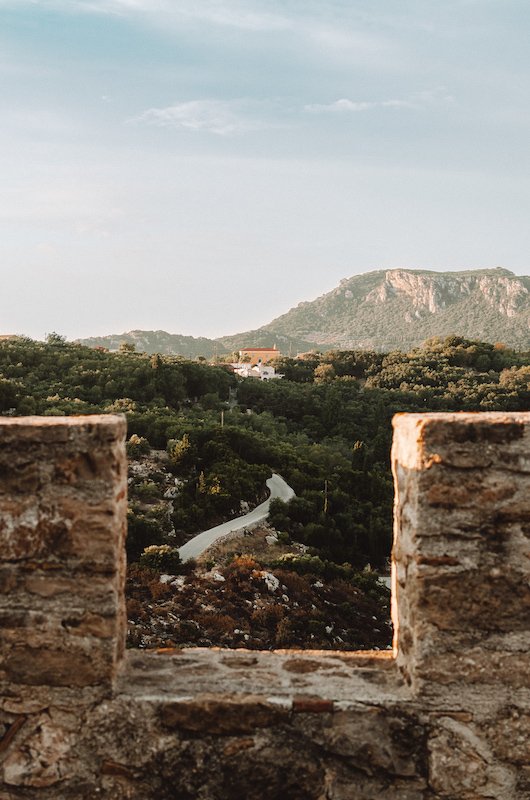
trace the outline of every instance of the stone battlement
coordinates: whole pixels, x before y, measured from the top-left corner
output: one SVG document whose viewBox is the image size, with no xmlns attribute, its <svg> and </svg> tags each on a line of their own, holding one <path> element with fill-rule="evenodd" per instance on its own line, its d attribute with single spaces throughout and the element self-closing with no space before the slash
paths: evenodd
<svg viewBox="0 0 530 800">
<path fill-rule="evenodd" d="M 304 651 L 186 650 L 147 652 L 124 650 L 124 548 L 126 505 L 125 421 L 117 416 L 0 418 L 0 798 L 178 800 L 376 800 L 530 800 L 530 413 L 398 415 L 394 421 L 393 465 L 396 489 L 393 576 L 394 652 L 329 653 Z"/>
</svg>

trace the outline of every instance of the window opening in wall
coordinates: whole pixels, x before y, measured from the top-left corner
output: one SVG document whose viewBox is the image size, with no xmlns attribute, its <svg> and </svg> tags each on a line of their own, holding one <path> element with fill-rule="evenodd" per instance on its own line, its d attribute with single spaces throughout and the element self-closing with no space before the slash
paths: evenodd
<svg viewBox="0 0 530 800">
<path fill-rule="evenodd" d="M 291 361 L 304 379 L 292 373 L 269 388 L 255 379 L 236 380 L 226 393 L 202 395 L 196 403 L 181 408 L 168 440 L 143 430 L 144 442 L 129 427 L 129 566 L 127 587 L 130 646 L 141 648 L 211 646 L 258 649 L 386 650 L 391 648 L 389 566 L 392 532 L 392 478 L 390 472 L 391 415 L 384 404 L 374 407 L 372 393 L 362 393 L 359 379 L 335 380 L 325 368 L 334 364 L 291 359 L 275 364 L 282 374 Z M 313 379 L 306 381 L 308 368 Z"/>
</svg>

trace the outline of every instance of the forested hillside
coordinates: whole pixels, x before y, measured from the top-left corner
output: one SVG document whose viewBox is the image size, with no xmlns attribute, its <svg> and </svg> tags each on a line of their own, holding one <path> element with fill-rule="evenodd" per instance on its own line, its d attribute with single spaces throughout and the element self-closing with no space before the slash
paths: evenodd
<svg viewBox="0 0 530 800">
<path fill-rule="evenodd" d="M 392 415 L 399 411 L 444 410 L 530 410 L 530 354 L 456 337 L 434 339 L 407 354 L 399 352 L 335 351 L 301 360 L 281 358 L 277 365 L 286 378 L 279 381 L 238 380 L 236 401 L 227 402 L 237 379 L 224 369 L 173 357 L 126 352 L 110 353 L 68 343 L 54 334 L 44 344 L 22 339 L 0 342 L 0 410 L 2 414 L 62 414 L 123 412 L 127 415 L 131 464 L 128 558 L 159 571 L 180 571 L 174 549 L 195 533 L 241 512 L 242 506 L 257 504 L 264 496 L 265 481 L 272 471 L 278 472 L 294 487 L 297 497 L 288 504 L 273 500 L 270 520 L 286 547 L 294 542 L 302 548 L 278 565 L 261 554 L 260 569 L 281 569 L 311 577 L 310 588 L 323 580 L 351 582 L 360 598 L 357 573 L 368 565 L 383 570 L 390 554 L 392 490 L 389 462 Z M 318 646 L 340 646 L 333 636 L 314 620 Z M 227 568 L 227 576 L 247 574 L 247 585 L 258 567 Z M 289 640 L 284 623 L 282 634 L 270 634 L 267 644 Z M 166 548 L 148 557 L 142 556 L 143 549 L 152 544 Z M 139 596 L 150 597 L 144 575 Z M 230 637 L 224 629 L 222 640 L 208 639 L 230 645 Z M 380 641 L 364 635 L 364 647 Z M 354 632 L 347 639 L 361 646 Z M 299 644 L 300 625 L 292 641 Z"/>
<path fill-rule="evenodd" d="M 524 349 L 530 348 L 530 278 L 516 275 L 507 269 L 492 269 L 439 272 L 424 270 L 397 269 L 374 271 L 342 280 L 336 288 L 312 301 L 301 303 L 259 330 L 260 334 L 283 335 L 305 339 L 321 349 L 338 348 L 359 348 L 383 351 L 394 349 L 408 350 L 434 335 L 450 335 L 456 332 L 469 338 L 503 342 L 513 347 Z"/>
</svg>

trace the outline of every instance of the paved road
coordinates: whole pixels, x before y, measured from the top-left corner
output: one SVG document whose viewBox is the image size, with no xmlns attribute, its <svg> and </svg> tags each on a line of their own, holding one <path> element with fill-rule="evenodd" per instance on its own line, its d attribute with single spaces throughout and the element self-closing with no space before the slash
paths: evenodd
<svg viewBox="0 0 530 800">
<path fill-rule="evenodd" d="M 279 474 L 273 474 L 271 478 L 266 483 L 270 491 L 269 499 L 264 502 L 247 514 L 222 524 L 196 535 L 179 549 L 179 555 L 184 562 L 201 554 L 212 544 L 217 540 L 230 533 L 261 522 L 267 518 L 271 499 L 278 498 L 286 502 L 294 496 L 294 491 Z"/>
</svg>

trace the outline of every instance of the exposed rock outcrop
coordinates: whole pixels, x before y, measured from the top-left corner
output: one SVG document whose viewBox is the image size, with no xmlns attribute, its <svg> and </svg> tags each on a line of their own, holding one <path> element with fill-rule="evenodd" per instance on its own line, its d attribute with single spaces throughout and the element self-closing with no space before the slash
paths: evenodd
<svg viewBox="0 0 530 800">
<path fill-rule="evenodd" d="M 348 349 L 365 348 L 380 350 L 409 349 L 434 336 L 456 335 L 488 341 L 500 341 L 509 346 L 524 349 L 530 347 L 530 278 L 515 275 L 507 270 L 498 269 L 455 272 L 439 272 L 398 269 L 373 272 L 343 280 L 337 288 L 309 303 L 301 304 L 263 328 L 271 333 L 283 334 L 308 340 L 316 347 Z"/>
</svg>

